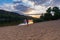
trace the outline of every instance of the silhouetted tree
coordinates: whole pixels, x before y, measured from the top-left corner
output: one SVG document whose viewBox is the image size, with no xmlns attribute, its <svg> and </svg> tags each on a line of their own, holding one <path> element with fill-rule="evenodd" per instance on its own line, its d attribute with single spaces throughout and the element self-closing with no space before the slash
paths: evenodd
<svg viewBox="0 0 60 40">
<path fill-rule="evenodd" d="M 57 7 L 53 7 L 52 11 L 54 12 L 54 19 L 60 19 L 60 9 Z"/>
<path fill-rule="evenodd" d="M 51 11 L 51 7 L 49 7 L 46 11 L 47 13 L 51 13 L 52 9 Z"/>
<path fill-rule="evenodd" d="M 44 16 L 44 20 L 49 21 L 47 20 L 52 20 L 52 15 L 49 13 L 45 13 Z"/>
<path fill-rule="evenodd" d="M 57 7 L 53 7 L 52 11 L 54 11 L 56 13 L 60 11 L 60 9 Z"/>
<path fill-rule="evenodd" d="M 41 22 L 44 21 L 44 14 L 41 14 L 40 19 Z"/>
<path fill-rule="evenodd" d="M 50 6 L 46 11 L 47 13 L 44 14 L 44 20 L 48 21 L 46 20 L 52 20 L 51 8 Z"/>
</svg>

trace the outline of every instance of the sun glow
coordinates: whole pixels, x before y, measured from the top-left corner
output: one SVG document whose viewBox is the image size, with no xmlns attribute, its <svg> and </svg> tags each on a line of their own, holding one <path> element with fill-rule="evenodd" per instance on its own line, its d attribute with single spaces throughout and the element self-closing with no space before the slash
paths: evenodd
<svg viewBox="0 0 60 40">
<path fill-rule="evenodd" d="M 40 18 L 40 15 L 28 15 L 31 16 L 35 18 Z"/>
<path fill-rule="evenodd" d="M 41 16 L 39 15 L 34 15 L 36 14 L 40 14 L 36 12 L 38 11 L 34 10 L 29 10 L 26 12 L 24 13 L 35 18 L 39 18 Z M 33 15 L 32 16 L 32 14 L 33 14 Z"/>
<path fill-rule="evenodd" d="M 28 20 L 29 23 L 27 24 L 33 24 L 33 20 Z"/>
</svg>

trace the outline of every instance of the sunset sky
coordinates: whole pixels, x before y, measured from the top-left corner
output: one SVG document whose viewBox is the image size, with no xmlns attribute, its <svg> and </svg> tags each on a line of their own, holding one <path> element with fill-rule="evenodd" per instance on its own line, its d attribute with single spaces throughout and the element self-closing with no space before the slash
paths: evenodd
<svg viewBox="0 0 60 40">
<path fill-rule="evenodd" d="M 45 13 L 47 8 L 51 6 L 51 7 L 56 6 L 60 7 L 60 0 L 0 0 L 0 9 L 1 9 L 9 11 L 17 12 L 21 14 L 37 14 Z M 34 16 L 35 15 L 33 15 L 33 16 Z"/>
</svg>

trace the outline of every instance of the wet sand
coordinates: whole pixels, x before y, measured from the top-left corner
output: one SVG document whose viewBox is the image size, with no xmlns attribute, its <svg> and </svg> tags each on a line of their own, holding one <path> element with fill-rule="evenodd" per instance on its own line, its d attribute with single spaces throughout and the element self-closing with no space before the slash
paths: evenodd
<svg viewBox="0 0 60 40">
<path fill-rule="evenodd" d="M 54 20 L 56 21 L 51 21 L 38 23 L 33 24 L 29 25 L 21 26 L 12 26 L 0 27 L 0 40 L 60 40 L 60 20 Z"/>
</svg>

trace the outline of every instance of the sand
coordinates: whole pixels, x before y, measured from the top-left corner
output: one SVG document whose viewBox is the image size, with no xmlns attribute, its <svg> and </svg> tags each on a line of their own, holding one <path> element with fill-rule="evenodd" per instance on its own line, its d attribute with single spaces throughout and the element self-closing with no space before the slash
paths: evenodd
<svg viewBox="0 0 60 40">
<path fill-rule="evenodd" d="M 0 40 L 60 40 L 60 20 L 54 20 L 56 21 L 51 21 L 38 23 L 33 24 L 29 25 L 21 26 L 12 26 L 0 27 Z"/>
</svg>

